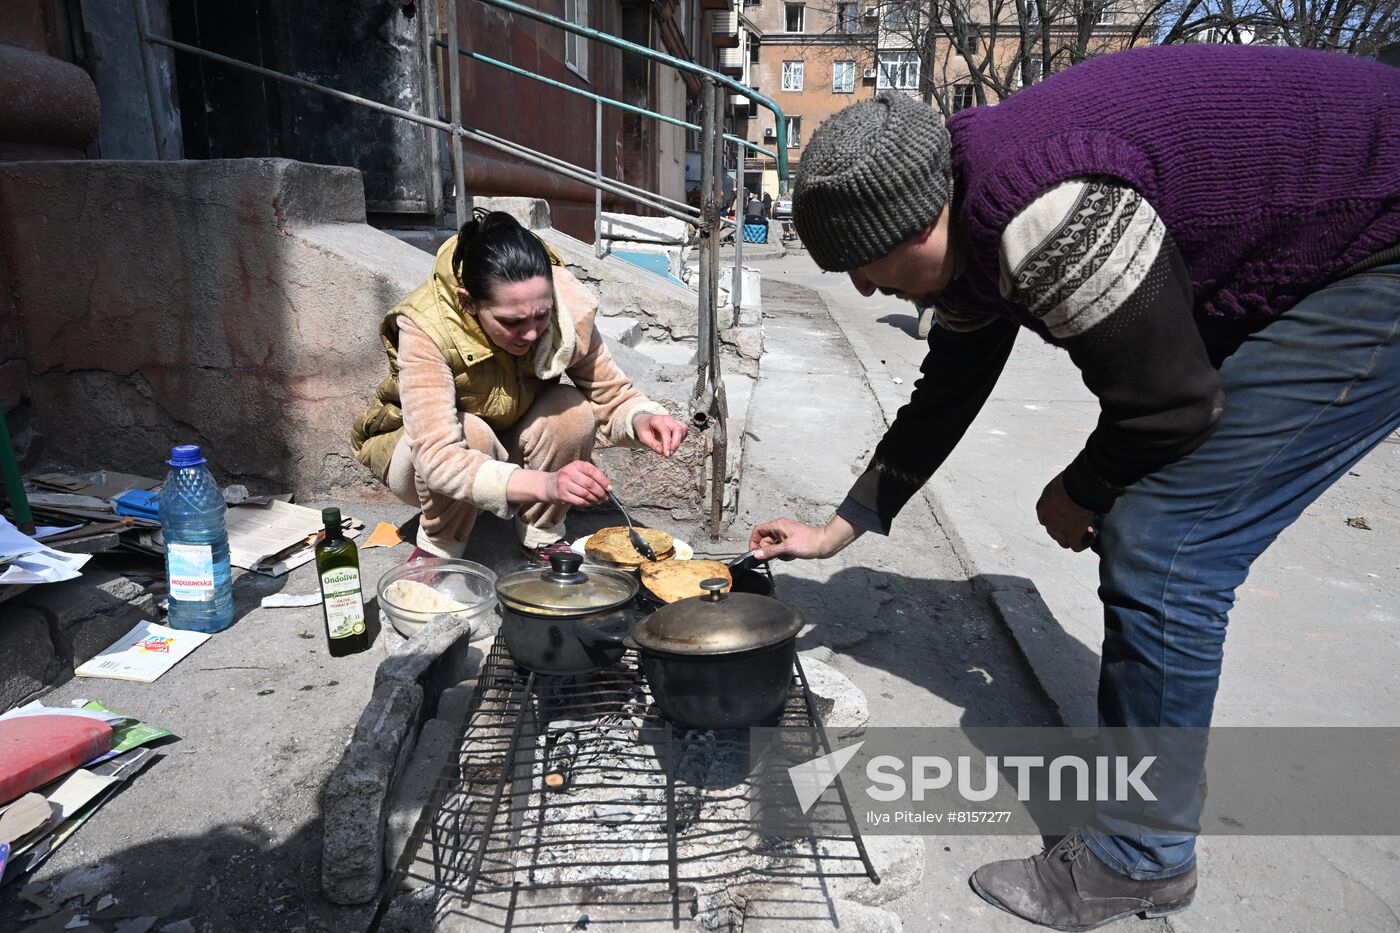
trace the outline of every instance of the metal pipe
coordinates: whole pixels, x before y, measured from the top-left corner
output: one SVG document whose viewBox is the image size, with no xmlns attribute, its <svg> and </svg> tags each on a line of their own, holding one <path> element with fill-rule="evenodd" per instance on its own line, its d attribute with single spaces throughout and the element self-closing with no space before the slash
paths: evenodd
<svg viewBox="0 0 1400 933">
<path fill-rule="evenodd" d="M 727 450 L 726 397 L 721 375 L 720 341 L 718 315 L 719 253 L 719 213 L 716 209 L 710 229 L 712 248 L 709 255 L 710 273 L 709 278 L 710 288 L 706 303 L 710 324 L 709 380 L 714 390 L 714 399 L 711 408 L 711 487 L 710 542 L 718 541 L 723 515 L 724 494 L 727 481 Z M 711 85 L 715 126 L 712 161 L 716 168 L 713 181 L 716 204 L 722 203 L 722 173 L 724 169 L 724 142 L 722 136 L 722 114 L 720 108 L 723 95 Z"/>
<path fill-rule="evenodd" d="M 465 200 L 464 155 L 461 136 L 454 132 L 451 140 L 454 180 L 456 225 L 459 231 L 466 222 L 468 213 Z M 462 127 L 460 72 L 460 57 L 449 54 L 449 71 L 451 120 L 454 127 Z M 449 39 L 453 48 L 459 47 L 458 32 L 459 28 L 457 0 L 447 0 L 447 14 L 449 21 Z"/>
<path fill-rule="evenodd" d="M 736 209 L 736 221 L 738 225 L 738 234 L 735 238 L 735 243 L 731 287 L 731 304 L 733 311 L 733 323 L 737 324 L 741 312 L 742 292 L 742 259 L 744 238 L 743 234 L 747 212 L 747 203 L 744 203 L 742 214 Z M 738 191 L 746 192 L 745 159 L 742 148 L 736 147 L 736 187 Z"/>
<path fill-rule="evenodd" d="M 783 191 L 785 191 L 788 175 L 788 157 L 785 144 L 786 138 L 785 115 L 777 103 L 740 82 L 691 62 L 640 45 L 597 30 L 558 18 L 512 0 L 479 0 L 479 2 L 557 27 L 580 36 L 607 44 L 654 61 L 659 61 L 676 69 L 698 75 L 705 80 L 722 85 L 768 109 L 776 117 L 779 148 L 777 154 L 778 170 Z"/>
<path fill-rule="evenodd" d="M 602 104 L 600 100 L 595 100 L 594 116 L 595 120 L 595 181 L 602 183 Z M 595 256 L 601 258 L 604 254 L 604 244 L 602 234 L 602 188 L 595 185 L 595 193 L 594 208 Z"/>
<path fill-rule="evenodd" d="M 149 12 L 146 5 L 146 0 L 133 0 L 133 6 L 140 38 L 140 49 L 156 155 L 158 160 L 162 161 L 166 160 L 168 147 L 163 128 L 159 104 L 160 87 L 154 50 L 149 42 L 150 28 Z"/>
<path fill-rule="evenodd" d="M 458 48 L 458 55 L 486 64 L 567 92 L 609 105 L 625 111 L 698 132 L 700 127 L 687 121 L 588 91 L 465 48 Z M 742 145 L 762 155 L 777 159 L 777 153 L 742 138 L 726 134 L 725 140 Z M 449 44 L 441 40 L 432 40 L 434 45 L 449 50 Z"/>
<path fill-rule="evenodd" d="M 723 384 L 716 373 L 717 392 L 715 396 L 714 417 L 710 430 L 712 435 L 711 466 L 712 479 L 709 538 L 712 543 L 718 542 L 723 518 L 724 501 L 727 484 L 727 398 Z"/>
<path fill-rule="evenodd" d="M 714 187 L 714 137 L 716 133 L 715 84 L 707 78 L 703 81 L 701 99 L 701 219 L 699 232 L 700 244 L 698 263 L 698 305 L 695 402 L 703 398 L 710 383 L 709 379 L 712 348 L 711 332 L 714 320 L 714 307 L 710 300 L 710 290 L 712 271 L 709 259 L 717 245 L 715 241 L 715 218 L 718 213 Z M 693 404 L 693 417 L 697 425 L 702 424 L 701 413 L 708 419 L 708 411 Z"/>
</svg>

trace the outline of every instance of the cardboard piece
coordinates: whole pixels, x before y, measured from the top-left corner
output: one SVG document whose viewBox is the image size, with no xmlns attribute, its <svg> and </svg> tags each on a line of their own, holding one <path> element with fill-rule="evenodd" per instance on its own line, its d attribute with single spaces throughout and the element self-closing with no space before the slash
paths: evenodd
<svg viewBox="0 0 1400 933">
<path fill-rule="evenodd" d="M 393 547 L 405 542 L 399 531 L 398 527 L 389 522 L 380 522 L 375 528 L 361 548 L 366 549 L 378 547 Z"/>
</svg>

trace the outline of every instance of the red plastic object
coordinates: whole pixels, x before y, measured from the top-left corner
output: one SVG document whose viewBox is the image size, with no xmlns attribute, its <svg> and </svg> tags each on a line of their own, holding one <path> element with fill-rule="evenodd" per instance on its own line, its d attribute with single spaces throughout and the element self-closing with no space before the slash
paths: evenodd
<svg viewBox="0 0 1400 933">
<path fill-rule="evenodd" d="M 110 726 L 98 720 L 71 715 L 38 715 L 14 717 L 0 721 L 0 803 L 8 802 L 63 775 L 111 749 L 114 735 Z"/>
</svg>

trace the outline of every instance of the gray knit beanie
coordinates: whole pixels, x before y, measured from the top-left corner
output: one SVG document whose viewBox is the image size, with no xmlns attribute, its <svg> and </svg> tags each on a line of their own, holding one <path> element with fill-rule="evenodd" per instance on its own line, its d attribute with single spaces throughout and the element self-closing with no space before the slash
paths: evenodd
<svg viewBox="0 0 1400 933">
<path fill-rule="evenodd" d="M 844 272 L 884 257 L 903 241 L 936 221 L 951 194 L 950 136 L 934 109 L 904 94 L 888 91 L 842 109 L 819 126 L 802 154 L 793 194 L 793 219 L 801 241 L 818 265 L 827 271 Z"/>
</svg>

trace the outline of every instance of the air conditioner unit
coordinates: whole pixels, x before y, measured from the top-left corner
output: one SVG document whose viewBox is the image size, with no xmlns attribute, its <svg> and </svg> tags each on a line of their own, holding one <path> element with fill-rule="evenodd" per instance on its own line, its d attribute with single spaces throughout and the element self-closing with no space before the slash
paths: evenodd
<svg viewBox="0 0 1400 933">
<path fill-rule="evenodd" d="M 869 80 L 877 78 L 877 68 L 873 67 L 867 67 L 863 69 L 862 75 L 864 79 Z"/>
<path fill-rule="evenodd" d="M 766 128 L 764 131 L 764 140 L 771 140 L 776 139 L 776 128 Z"/>
<path fill-rule="evenodd" d="M 864 18 L 868 20 L 874 20 L 879 18 L 879 7 L 866 7 L 864 10 Z"/>
</svg>

